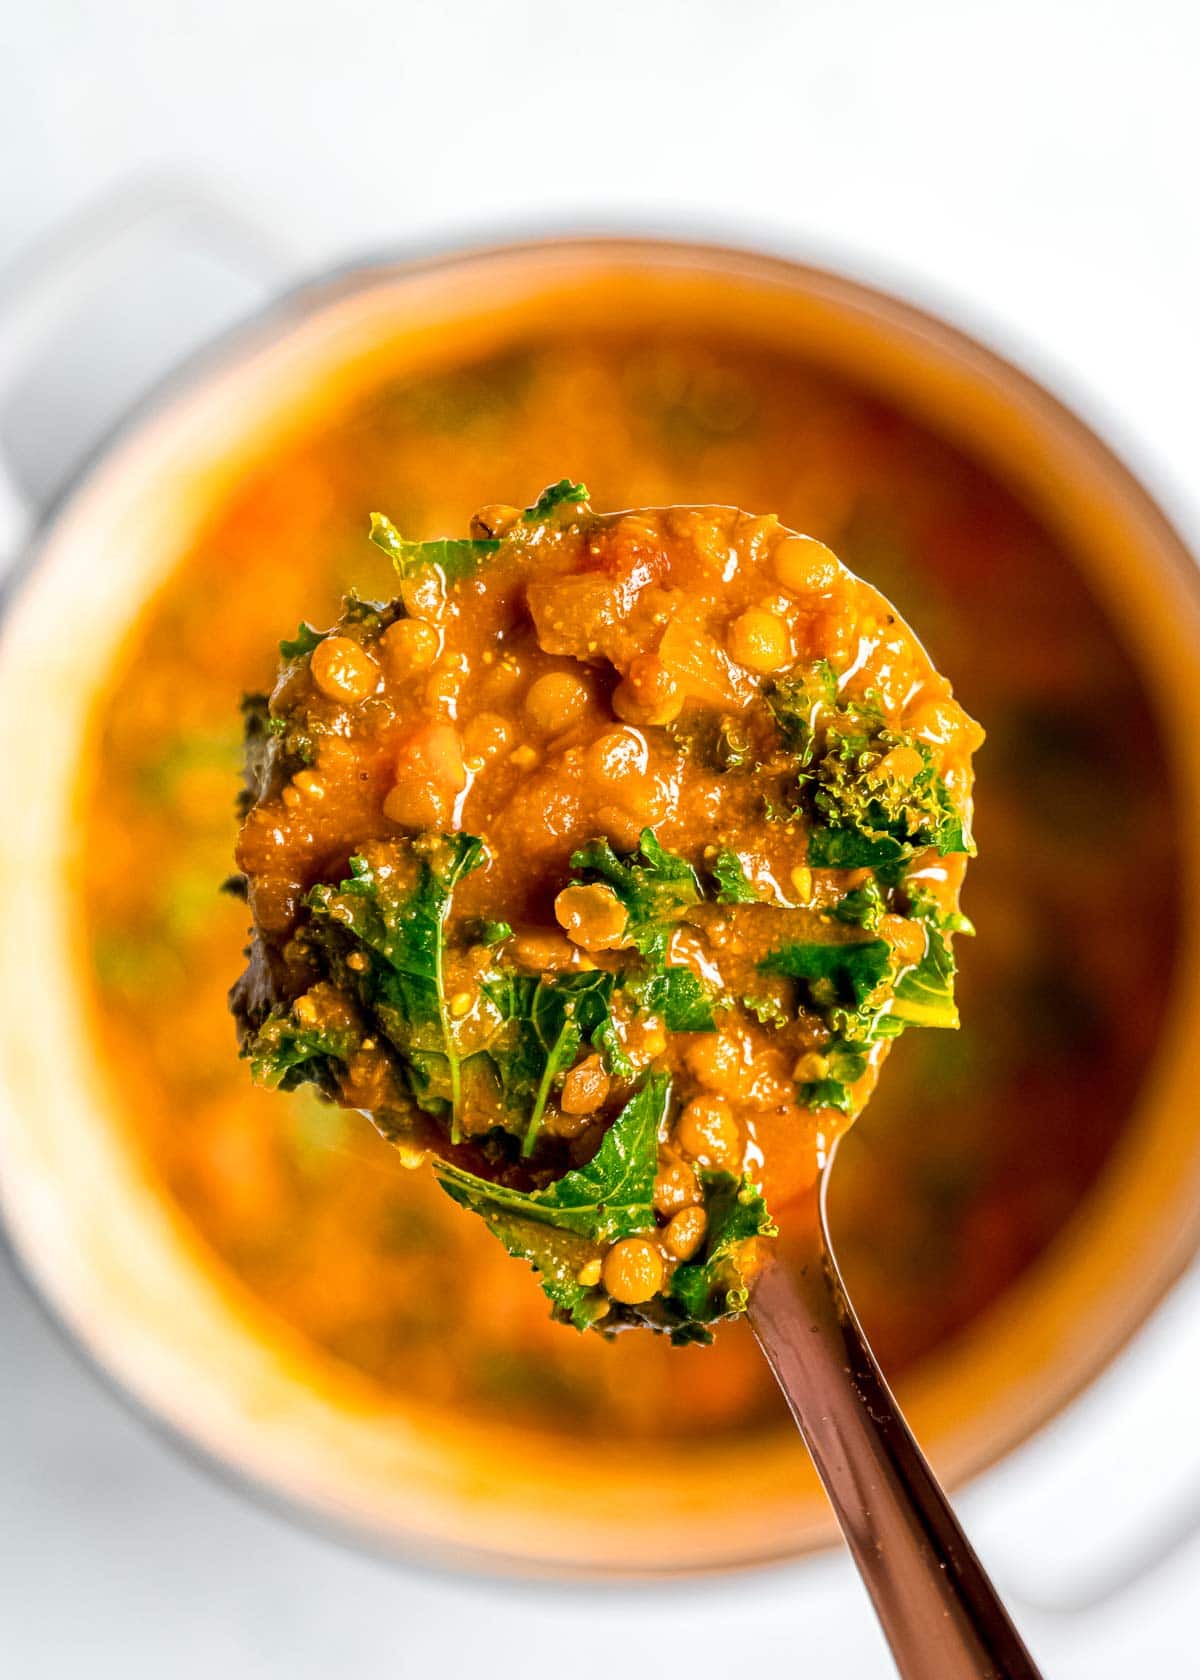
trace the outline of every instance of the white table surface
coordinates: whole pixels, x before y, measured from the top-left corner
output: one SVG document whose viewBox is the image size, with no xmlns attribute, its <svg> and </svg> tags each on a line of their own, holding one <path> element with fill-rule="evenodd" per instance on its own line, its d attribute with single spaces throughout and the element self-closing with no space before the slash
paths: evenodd
<svg viewBox="0 0 1200 1680">
<path fill-rule="evenodd" d="M 282 277 L 390 246 L 543 225 L 699 230 L 816 256 L 935 304 L 1032 365 L 1117 442 L 1194 540 L 1200 533 L 1198 102 L 1200 11 L 1188 1 L 1010 0 L 1001 6 L 930 0 L 643 0 L 605 5 L 193 0 L 42 0 L 5 13 L 0 71 L 0 264 L 103 195 L 152 178 L 191 182 L 226 199 L 261 230 Z M 689 1674 L 772 1672 L 861 1680 L 891 1672 L 856 1585 L 841 1559 L 698 1592 L 545 1593 L 400 1571 L 289 1527 L 180 1459 L 81 1367 L 0 1259 L 0 1673 L 17 1677 L 172 1680 L 436 1673 L 588 1680 L 682 1656 Z M 1192 1280 L 1088 1401 L 966 1497 L 963 1508 L 1051 1672 L 1064 1680 L 1195 1673 L 1190 1610 L 1200 1546 L 1188 1542 L 1140 1585 L 1081 1614 L 1044 1608 L 1090 1592 L 1165 1496 L 1185 1528 L 1197 1488 L 1173 1457 L 1193 1427 L 1200 1284 Z M 21 427 L 27 483 L 52 482 L 54 426 L 30 409 Z M 1154 1425 L 1133 1438 L 1121 1425 L 1128 1397 Z M 90 364 L 78 381 L 84 396 L 108 376 Z"/>
</svg>

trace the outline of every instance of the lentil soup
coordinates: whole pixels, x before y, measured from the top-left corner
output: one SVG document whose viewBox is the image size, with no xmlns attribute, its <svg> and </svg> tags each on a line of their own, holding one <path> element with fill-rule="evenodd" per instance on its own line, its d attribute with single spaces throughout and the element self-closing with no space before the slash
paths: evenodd
<svg viewBox="0 0 1200 1680">
<path fill-rule="evenodd" d="M 1157 1034 L 1169 982 L 1174 854 L 1165 775 L 1146 701 L 1119 641 L 1054 539 L 975 463 L 878 398 L 749 342 L 659 330 L 556 337 L 552 321 L 500 352 L 419 377 L 389 374 L 383 346 L 374 390 L 342 399 L 272 459 L 251 464 L 141 619 L 98 712 L 78 890 L 91 953 L 96 1025 L 127 1117 L 166 1193 L 260 1303 L 262 1334 L 286 1328 L 377 1385 L 381 1402 L 415 1400 L 597 1438 L 683 1439 L 758 1431 L 782 1420 L 772 1383 L 740 1325 L 723 1328 L 713 1348 L 675 1351 L 646 1336 L 609 1344 L 567 1336 L 549 1322 L 536 1283 L 421 1175 L 402 1173 L 366 1121 L 297 1092 L 283 1099 L 250 1089 L 232 1050 L 224 993 L 244 938 L 244 908 L 212 890 L 225 872 L 236 822 L 226 796 L 237 768 L 236 696 L 270 684 L 269 650 L 281 617 L 330 622 L 344 590 L 390 594 L 387 560 L 370 561 L 361 542 L 363 509 L 380 505 L 415 536 L 456 529 L 502 485 L 528 497 L 565 467 L 588 482 L 599 506 L 714 500 L 776 511 L 790 527 L 811 531 L 911 613 L 966 706 L 990 726 L 979 822 L 983 845 L 966 904 L 983 937 L 963 956 L 963 1031 L 901 1043 L 882 1091 L 845 1146 L 834 1214 L 847 1279 L 885 1366 L 899 1371 L 969 1324 L 1053 1241 L 1100 1170 L 1120 1130 Z M 1121 905 L 1121 944 L 1090 906 Z"/>
<path fill-rule="evenodd" d="M 870 1095 L 889 1047 L 910 1027 L 955 1029 L 953 935 L 970 930 L 957 905 L 971 840 L 971 755 L 982 737 L 897 611 L 819 541 L 731 507 L 677 507 L 597 514 L 583 485 L 561 479 L 526 509 L 490 505 L 472 519 L 472 537 L 412 542 L 377 512 L 371 536 L 394 560 L 400 595 L 387 603 L 349 597 L 338 624 L 285 639 L 273 693 L 246 700 L 247 814 L 238 841 L 239 880 L 254 919 L 250 962 L 231 999 L 255 1077 L 275 1089 L 314 1083 L 325 1096 L 368 1114 L 414 1166 L 430 1153 L 441 1185 L 536 1270 L 557 1316 L 580 1330 L 657 1329 L 678 1345 L 711 1342 L 713 1325 L 743 1312 L 780 1218 L 814 1186 L 819 1162 Z"/>
</svg>

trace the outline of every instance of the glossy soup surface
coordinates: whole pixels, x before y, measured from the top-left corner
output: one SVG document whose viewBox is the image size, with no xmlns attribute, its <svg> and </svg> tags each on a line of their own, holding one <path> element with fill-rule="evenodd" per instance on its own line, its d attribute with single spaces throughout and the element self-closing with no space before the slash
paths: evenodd
<svg viewBox="0 0 1200 1680">
<path fill-rule="evenodd" d="M 962 455 L 869 395 L 758 348 L 660 334 L 557 342 L 550 329 L 488 360 L 424 377 L 385 376 L 367 396 L 345 399 L 283 453 L 251 465 L 138 623 L 100 710 L 86 784 L 79 887 L 99 1033 L 118 1097 L 165 1192 L 259 1304 L 262 1334 L 288 1327 L 323 1357 L 374 1382 L 382 1404 L 413 1399 L 556 1430 L 667 1439 L 761 1428 L 779 1421 L 779 1402 L 742 1324 L 722 1329 L 713 1348 L 676 1350 L 648 1335 L 606 1343 L 550 1324 L 537 1282 L 423 1174 L 405 1172 L 365 1120 L 299 1092 L 286 1097 L 256 1089 L 236 1055 L 225 995 L 246 938 L 246 907 L 215 890 L 231 868 L 241 691 L 269 687 L 280 626 L 335 618 L 341 593 L 394 594 L 388 561 L 365 540 L 367 512 L 378 507 L 414 537 L 462 531 L 473 509 L 501 498 L 520 506 L 564 473 L 587 481 L 598 507 L 717 502 L 777 512 L 786 524 L 817 536 L 900 606 L 989 738 L 978 762 L 978 858 L 964 900 L 980 938 L 959 944 L 961 1031 L 912 1035 L 897 1046 L 872 1105 L 843 1148 L 833 1210 L 849 1284 L 885 1366 L 897 1371 L 973 1320 L 1053 1239 L 1106 1159 L 1153 1046 L 1169 982 L 1174 864 L 1164 768 L 1134 670 L 1066 555 L 1002 488 Z"/>
</svg>

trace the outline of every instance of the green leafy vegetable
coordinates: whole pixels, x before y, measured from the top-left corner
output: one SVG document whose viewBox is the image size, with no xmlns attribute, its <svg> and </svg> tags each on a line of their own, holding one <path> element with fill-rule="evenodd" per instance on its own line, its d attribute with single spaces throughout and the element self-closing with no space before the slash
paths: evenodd
<svg viewBox="0 0 1200 1680">
<path fill-rule="evenodd" d="M 351 1053 L 355 1042 L 355 1034 L 325 1026 L 305 1027 L 287 1013 L 276 1011 L 269 1016 L 256 1036 L 250 1056 L 252 1076 L 269 1089 L 291 1090 L 310 1082 L 330 1097 L 336 1093 L 339 1072 Z"/>
<path fill-rule="evenodd" d="M 798 1100 L 811 1109 L 834 1108 L 847 1115 L 851 1112 L 852 1104 L 851 1094 L 844 1082 L 828 1077 L 817 1080 L 802 1082 L 797 1087 Z"/>
<path fill-rule="evenodd" d="M 446 1161 L 435 1162 L 435 1173 L 449 1194 L 461 1203 L 488 1214 L 499 1211 L 537 1221 L 599 1243 L 608 1243 L 653 1227 L 653 1194 L 659 1127 L 665 1122 L 670 1094 L 669 1080 L 651 1075 L 608 1129 L 594 1158 L 584 1167 L 570 1171 L 543 1190 L 523 1192 L 483 1180 Z"/>
<path fill-rule="evenodd" d="M 631 1069 L 612 1027 L 610 1004 L 614 978 L 609 972 L 592 971 L 543 977 L 502 972 L 484 987 L 512 1030 L 489 1043 L 488 1053 L 497 1065 L 507 1102 L 515 1112 L 528 1112 L 522 1146 L 522 1155 L 529 1156 L 535 1148 L 547 1104 L 558 1079 L 574 1062 L 585 1040 L 603 1052 L 610 1073 L 626 1075 Z"/>
<path fill-rule="evenodd" d="M 300 624 L 294 638 L 280 640 L 279 651 L 284 661 L 292 661 L 310 655 L 329 633 L 317 630 L 306 621 Z"/>
<path fill-rule="evenodd" d="M 798 1084 L 798 1099 L 810 1108 L 833 1107 L 848 1115 L 853 1107 L 849 1086 L 865 1073 L 868 1065 L 867 1046 L 836 1039 L 827 1049 L 824 1057 L 825 1073 L 816 1079 Z"/>
<path fill-rule="evenodd" d="M 905 883 L 905 890 L 909 905 L 909 916 L 933 924 L 945 935 L 960 934 L 973 937 L 975 929 L 969 918 L 959 910 L 944 910 L 930 890 L 919 883 Z"/>
<path fill-rule="evenodd" d="M 761 971 L 783 975 L 800 981 L 808 1001 L 818 1010 L 828 1010 L 839 1006 L 858 1009 L 873 996 L 890 973 L 892 949 L 884 939 L 850 943 L 795 942 L 770 953 L 757 965 Z"/>
<path fill-rule="evenodd" d="M 787 1025 L 792 1017 L 783 1007 L 779 999 L 765 995 L 743 995 L 741 1001 L 744 1007 L 761 1024 L 781 1029 Z"/>
<path fill-rule="evenodd" d="M 564 478 L 544 489 L 534 504 L 527 508 L 521 517 L 525 524 L 535 524 L 563 503 L 585 503 L 590 500 L 586 485 Z"/>
<path fill-rule="evenodd" d="M 951 933 L 970 930 L 970 923 L 956 911 L 944 912 L 930 893 L 918 889 L 910 893 L 911 915 L 923 925 L 926 946 L 919 961 L 897 970 L 890 945 L 884 940 L 831 944 L 792 944 L 768 955 L 759 967 L 800 981 L 807 1002 L 821 1015 L 833 1036 L 822 1056 L 823 1068 L 819 1075 L 798 1085 L 799 1100 L 810 1107 L 832 1106 L 850 1114 L 853 1104 L 849 1087 L 866 1072 L 871 1045 L 900 1035 L 909 1025 L 953 1029 L 960 1023 L 954 996 L 955 965 L 950 942 Z M 874 916 L 883 904 L 877 885 L 870 882 L 844 919 L 854 921 L 861 915 Z M 851 894 L 836 909 L 843 910 Z"/>
<path fill-rule="evenodd" d="M 402 537 L 390 520 L 383 514 L 376 512 L 371 515 L 370 540 L 388 554 L 401 578 L 409 578 L 424 567 L 437 567 L 449 584 L 472 575 L 484 558 L 498 550 L 501 545 L 500 539 L 440 539 L 423 542 L 410 541 Z"/>
<path fill-rule="evenodd" d="M 691 970 L 681 965 L 672 965 L 646 975 L 631 974 L 622 976 L 622 988 L 647 1012 L 660 1016 L 668 1032 L 707 1032 L 715 1029 L 712 1001 L 705 986 Z"/>
<path fill-rule="evenodd" d="M 729 904 L 759 902 L 760 894 L 746 874 L 743 862 L 737 854 L 728 850 L 721 850 L 713 863 L 713 875 L 718 885 L 717 898 L 718 902 Z"/>
<path fill-rule="evenodd" d="M 596 840 L 571 855 L 571 866 L 591 880 L 598 880 L 610 886 L 627 911 L 626 939 L 641 955 L 655 962 L 663 962 L 672 929 L 682 912 L 700 902 L 702 895 L 694 870 L 682 857 L 665 851 L 652 830 L 647 828 L 642 831 L 638 848 L 624 860 L 618 857 L 607 839 Z"/>
<path fill-rule="evenodd" d="M 724 1172 L 704 1172 L 702 1180 L 708 1223 L 705 1245 L 700 1257 L 677 1268 L 671 1280 L 671 1301 L 685 1316 L 672 1332 L 673 1341 L 711 1340 L 705 1327 L 727 1316 L 743 1312 L 748 1300 L 748 1286 L 741 1262 L 741 1245 L 756 1237 L 771 1237 L 777 1233 L 762 1194 L 747 1177 L 738 1178 Z"/>
<path fill-rule="evenodd" d="M 402 579 L 410 577 L 425 567 L 436 567 L 449 584 L 473 575 L 483 561 L 502 547 L 503 538 L 438 539 L 427 541 L 412 541 L 404 538 L 386 515 L 375 511 L 371 516 L 370 539 L 388 555 Z M 535 503 L 522 513 L 522 522 L 527 525 L 538 523 L 562 503 L 587 501 L 588 493 L 584 485 L 563 479 L 544 490 Z"/>
<path fill-rule="evenodd" d="M 600 969 L 542 976 L 519 972 L 497 961 L 485 969 L 465 1011 L 452 1009 L 448 995 L 446 931 L 454 889 L 483 860 L 483 844 L 472 836 L 429 836 L 374 845 L 367 856 L 351 859 L 351 877 L 338 885 L 317 886 L 309 896 L 310 920 L 301 937 L 330 981 L 332 996 L 352 1003 L 366 1035 L 387 1049 L 401 1089 L 423 1112 L 448 1121 L 451 1142 L 460 1142 L 467 1113 L 478 1133 L 481 1119 L 522 1139 L 526 1156 L 537 1144 L 548 1101 L 586 1043 L 601 1054 L 611 1077 L 631 1078 L 634 1070 L 620 1042 L 610 1007 L 616 976 Z M 327 1090 L 336 1085 L 333 1068 L 295 1006 L 277 1012 L 249 1038 L 248 1052 L 265 1079 L 313 1080 Z M 465 943 L 454 950 L 456 961 L 484 933 L 500 943 L 512 932 L 506 924 L 467 928 Z M 673 1019 L 695 1014 L 700 1005 L 681 990 L 672 1000 Z"/>
<path fill-rule="evenodd" d="M 671 1091 L 667 1079 L 652 1075 L 632 1098 L 606 1134 L 595 1157 L 586 1167 L 574 1170 L 542 1190 L 525 1193 L 486 1181 L 452 1164 L 438 1161 L 433 1169 L 444 1189 L 461 1205 L 481 1216 L 509 1253 L 526 1259 L 536 1271 L 556 1317 L 583 1330 L 607 1317 L 614 1307 L 599 1285 L 579 1281 L 609 1243 L 654 1229 L 653 1193 L 659 1133 L 667 1121 Z M 744 1245 L 752 1239 L 777 1234 L 761 1193 L 748 1178 L 707 1171 L 701 1178 L 708 1223 L 704 1249 L 696 1259 L 675 1269 L 669 1293 L 640 1308 L 616 1309 L 627 1321 L 652 1324 L 679 1343 L 711 1341 L 711 1325 L 746 1308 L 748 1292 Z"/>
<path fill-rule="evenodd" d="M 810 831 L 807 852 L 807 862 L 814 867 L 834 869 L 852 869 L 869 868 L 879 871 L 906 864 L 914 849 L 910 845 L 889 835 L 870 835 L 849 827 L 817 825 Z"/>
<path fill-rule="evenodd" d="M 486 920 L 479 924 L 478 935 L 480 942 L 489 946 L 494 946 L 502 943 L 512 936 L 513 930 L 511 925 L 505 921 Z"/>
<path fill-rule="evenodd" d="M 701 901 L 702 893 L 694 870 L 682 857 L 664 850 L 651 829 L 643 829 L 638 848 L 622 860 L 607 839 L 594 841 L 572 854 L 571 865 L 589 880 L 608 884 L 628 913 L 624 939 L 645 961 L 621 972 L 621 988 L 643 1008 L 661 1016 L 669 1031 L 707 1031 L 713 1028 L 712 1002 L 702 982 L 684 965 L 668 965 L 666 958 L 671 933 L 681 914 Z"/>
<path fill-rule="evenodd" d="M 970 835 L 935 765 L 929 745 L 887 727 L 876 695 L 839 705 L 836 676 L 824 660 L 801 678 L 778 679 L 765 691 L 768 706 L 798 769 L 797 805 L 809 824 L 808 862 L 816 867 L 840 869 L 872 868 L 895 874 L 900 864 L 922 848 L 933 846 L 942 854 L 973 850 Z M 885 762 L 897 747 L 918 766 L 909 774 L 898 773 L 896 759 Z"/>
<path fill-rule="evenodd" d="M 823 714 L 836 707 L 838 690 L 836 674 L 827 660 L 819 660 L 806 675 L 775 680 L 766 691 L 767 703 L 788 749 L 798 757 L 801 765 L 809 763 L 813 755 Z"/>
<path fill-rule="evenodd" d="M 681 717 L 666 726 L 666 731 L 678 748 L 690 758 L 710 769 L 725 772 L 754 767 L 757 762 L 746 720 L 740 715 L 717 714 L 706 708 L 688 708 Z"/>
<path fill-rule="evenodd" d="M 854 889 L 843 896 L 830 913 L 836 920 L 872 932 L 877 932 L 886 909 L 884 897 L 877 880 L 872 878 L 862 886 Z"/>
<path fill-rule="evenodd" d="M 925 744 L 869 722 L 865 728 L 856 720 L 855 727 L 828 731 L 824 751 L 800 777 L 800 801 L 811 823 L 807 862 L 820 868 L 895 868 L 922 848 L 933 847 L 942 855 L 974 851 L 973 843 Z M 887 775 L 880 768 L 887 754 L 901 747 L 917 757 L 921 768 L 911 776 Z"/>
<path fill-rule="evenodd" d="M 905 1024 L 939 1028 L 958 1028 L 959 1014 L 954 999 L 954 979 L 956 968 L 949 940 L 933 922 L 926 922 L 926 950 L 917 965 L 905 972 L 895 985 L 890 1011 L 891 1019 Z"/>
<path fill-rule="evenodd" d="M 542 1286 L 553 1303 L 555 1314 L 583 1329 L 603 1315 L 609 1303 L 600 1289 L 579 1283 L 578 1272 L 606 1244 L 654 1227 L 653 1195 L 659 1131 L 667 1116 L 671 1088 L 665 1078 L 651 1076 L 633 1096 L 606 1133 L 594 1158 L 584 1167 L 571 1171 L 541 1191 L 522 1192 L 491 1183 L 447 1162 L 436 1162 L 435 1173 L 446 1192 L 458 1203 L 481 1216 L 510 1253 L 524 1257 L 539 1272 Z"/>
<path fill-rule="evenodd" d="M 394 859 L 375 868 L 365 857 L 351 859 L 351 877 L 339 886 L 319 885 L 308 897 L 315 927 L 342 929 L 368 961 L 365 970 L 346 969 L 345 977 L 399 1055 L 417 1105 L 432 1114 L 450 1113 L 452 1142 L 461 1137 L 463 1059 L 446 994 L 444 966 L 445 926 L 456 884 L 484 861 L 484 846 L 477 837 L 461 834 L 416 840 L 405 849 L 393 848 Z"/>
</svg>

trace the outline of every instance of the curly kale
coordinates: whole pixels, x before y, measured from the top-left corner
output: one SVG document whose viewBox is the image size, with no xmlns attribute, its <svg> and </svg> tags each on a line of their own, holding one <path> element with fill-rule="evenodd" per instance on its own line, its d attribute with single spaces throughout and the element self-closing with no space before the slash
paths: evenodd
<svg viewBox="0 0 1200 1680">
<path fill-rule="evenodd" d="M 957 1028 L 960 1020 L 954 998 L 955 962 L 949 937 L 955 932 L 973 932 L 968 919 L 956 912 L 943 912 L 930 894 L 912 893 L 909 913 L 922 926 L 925 947 L 917 962 L 898 966 L 891 946 L 880 938 L 841 943 L 812 942 L 788 944 L 769 954 L 759 965 L 762 972 L 787 976 L 799 982 L 805 1001 L 823 1019 L 831 1038 L 819 1057 L 823 1071 L 799 1084 L 799 1099 L 810 1107 L 831 1106 L 849 1114 L 853 1106 L 849 1087 L 866 1072 L 870 1049 L 882 1040 L 897 1037 L 910 1025 L 947 1029 Z"/>
<path fill-rule="evenodd" d="M 586 882 L 598 882 L 609 886 L 628 914 L 624 938 L 643 960 L 622 971 L 621 988 L 641 1009 L 660 1015 L 669 1031 L 709 1031 L 713 1029 L 712 1001 L 702 981 L 686 966 L 668 962 L 668 947 L 672 932 L 684 913 L 704 900 L 696 872 L 681 856 L 665 851 L 651 829 L 643 829 L 637 848 L 625 857 L 619 857 L 607 839 L 594 841 L 571 856 L 571 867 Z"/>
</svg>

